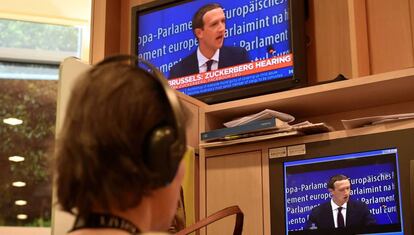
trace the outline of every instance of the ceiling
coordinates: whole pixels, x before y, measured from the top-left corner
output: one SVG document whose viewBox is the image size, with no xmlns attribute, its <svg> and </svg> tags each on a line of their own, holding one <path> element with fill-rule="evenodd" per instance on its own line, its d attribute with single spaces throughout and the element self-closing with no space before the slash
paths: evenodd
<svg viewBox="0 0 414 235">
<path fill-rule="evenodd" d="M 57 21 L 90 22 L 91 10 L 91 4 L 92 0 L 73 0 L 69 1 L 55 0 L 43 0 L 39 1 L 27 0 L 0 0 L 0 18 L 8 18 L 24 20 L 39 21 L 50 23 L 50 21 Z M 32 3 L 36 2 L 36 4 Z"/>
</svg>

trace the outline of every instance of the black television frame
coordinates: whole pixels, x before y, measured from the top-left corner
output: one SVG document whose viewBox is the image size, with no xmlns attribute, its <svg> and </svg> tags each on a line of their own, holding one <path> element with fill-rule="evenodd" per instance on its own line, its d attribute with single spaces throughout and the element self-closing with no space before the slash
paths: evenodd
<svg viewBox="0 0 414 235">
<path fill-rule="evenodd" d="M 269 159 L 269 180 L 271 224 L 271 234 L 279 235 L 286 234 L 285 221 L 286 221 L 285 204 L 283 162 L 290 161 L 320 158 L 324 157 L 383 149 L 397 148 L 398 154 L 398 161 L 400 186 L 401 204 L 404 222 L 403 227 L 404 234 L 412 234 L 414 231 L 414 176 L 414 147 L 412 143 L 414 136 L 414 129 L 401 130 L 337 139 L 316 142 L 306 143 L 306 154 L 303 155 Z M 314 232 L 309 231 L 308 234 L 318 234 Z"/>
<path fill-rule="evenodd" d="M 307 85 L 307 62 L 306 44 L 307 40 L 305 27 L 305 23 L 307 19 L 307 12 L 308 8 L 306 0 L 289 0 L 291 42 L 292 48 L 294 74 L 292 77 L 282 78 L 266 82 L 248 85 L 244 87 L 237 87 L 204 94 L 191 96 L 208 104 L 218 103 L 240 99 L 262 95 L 303 87 Z M 171 7 L 184 3 L 194 1 L 192 0 L 157 0 L 145 4 L 136 6 L 132 8 L 131 19 L 131 48 L 135 56 L 138 52 L 137 34 L 138 20 L 138 15 L 141 13 L 146 13 Z"/>
</svg>

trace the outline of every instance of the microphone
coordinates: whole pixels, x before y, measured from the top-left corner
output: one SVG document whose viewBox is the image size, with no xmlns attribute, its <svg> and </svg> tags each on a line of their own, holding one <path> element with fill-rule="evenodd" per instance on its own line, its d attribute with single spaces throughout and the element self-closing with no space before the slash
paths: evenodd
<svg viewBox="0 0 414 235">
<path fill-rule="evenodd" d="M 390 223 L 393 224 L 392 220 L 389 215 L 387 211 L 385 210 L 387 207 L 387 205 L 383 204 L 380 206 L 384 209 L 383 210 L 387 216 Z"/>
<path fill-rule="evenodd" d="M 276 52 L 276 51 L 273 47 L 272 45 L 268 45 L 267 48 L 267 52 L 271 55 L 273 56 Z"/>
<path fill-rule="evenodd" d="M 314 230 L 318 229 L 318 228 L 315 223 L 312 223 L 310 227 L 309 226 L 309 230 Z"/>
</svg>

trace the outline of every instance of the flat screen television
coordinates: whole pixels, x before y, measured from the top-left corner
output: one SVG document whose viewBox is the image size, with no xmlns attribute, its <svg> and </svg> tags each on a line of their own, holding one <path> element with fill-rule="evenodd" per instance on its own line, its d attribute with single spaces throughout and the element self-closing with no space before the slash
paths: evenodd
<svg viewBox="0 0 414 235">
<path fill-rule="evenodd" d="M 210 104 L 275 92 L 305 85 L 307 80 L 305 44 L 305 0 L 299 0 L 207 0 L 163 0 L 158 0 L 132 8 L 132 50 L 138 56 L 152 63 L 163 72 L 171 87 Z M 192 30 L 192 17 L 199 8 L 210 3 L 217 3 L 221 5 L 225 14 L 225 28 L 223 45 L 220 49 L 220 55 L 217 69 L 207 72 L 199 73 L 196 54 L 199 43 Z M 182 67 L 176 74 L 171 72 L 176 64 L 181 62 L 187 58 L 186 62 L 184 75 Z M 237 52 L 225 53 L 225 49 L 230 47 L 237 48 Z M 240 49 L 245 52 L 242 60 L 239 53 Z"/>
<path fill-rule="evenodd" d="M 412 201 L 414 200 L 410 187 L 414 187 L 410 181 L 410 164 L 414 159 L 414 148 L 412 144 L 414 137 L 414 129 L 405 130 L 311 143 L 305 145 L 305 154 L 296 156 L 270 159 L 269 166 L 271 205 L 271 228 L 272 234 L 286 234 L 290 235 L 299 234 L 382 234 L 393 235 L 412 234 L 414 230 Z M 357 200 L 362 202 L 368 207 L 369 211 L 376 221 L 375 225 L 358 227 L 347 226 L 343 229 L 334 228 L 330 229 L 319 228 L 309 220 L 309 216 L 314 208 L 331 200 L 331 195 L 327 187 L 328 180 L 333 176 L 340 174 L 348 176 L 351 184 L 351 193 L 350 200 Z"/>
</svg>

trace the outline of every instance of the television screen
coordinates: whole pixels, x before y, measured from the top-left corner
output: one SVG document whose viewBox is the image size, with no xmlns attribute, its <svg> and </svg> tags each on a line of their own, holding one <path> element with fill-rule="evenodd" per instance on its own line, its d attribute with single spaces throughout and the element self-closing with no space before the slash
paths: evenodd
<svg viewBox="0 0 414 235">
<path fill-rule="evenodd" d="M 153 2 L 133 8 L 132 27 L 132 44 L 134 52 L 137 56 L 150 62 L 160 69 L 168 79 L 170 86 L 186 94 L 199 99 L 207 103 L 214 103 L 283 90 L 304 84 L 306 80 L 304 21 L 304 1 L 278 0 L 242 0 L 236 1 L 228 0 L 164 1 Z M 216 2 L 221 8 L 217 9 L 208 5 Z M 193 17 L 199 9 L 201 17 Z M 208 65 L 207 61 L 211 61 L 212 65 Z"/>
<path fill-rule="evenodd" d="M 285 189 L 286 227 L 289 235 L 291 231 L 299 231 L 307 229 L 318 229 L 317 225 L 309 221 L 309 216 L 313 208 L 317 207 L 323 203 L 331 201 L 331 194 L 328 190 L 327 184 L 330 177 L 337 175 L 344 175 L 348 177 L 351 185 L 350 196 L 351 204 L 353 199 L 360 201 L 366 204 L 370 213 L 376 222 L 371 228 L 365 227 L 356 227 L 356 229 L 378 233 L 379 232 L 395 232 L 391 234 L 402 234 L 402 214 L 401 212 L 399 187 L 398 155 L 397 148 L 390 149 L 378 150 L 312 159 L 284 162 Z M 348 213 L 352 210 L 350 207 Z"/>
<path fill-rule="evenodd" d="M 304 144 L 303 154 L 293 156 L 273 158 L 269 159 L 269 168 L 271 219 L 271 228 L 272 234 L 286 234 L 290 235 L 299 234 L 382 234 L 393 235 L 412 234 L 414 223 L 412 222 L 413 196 L 410 190 L 413 190 L 410 180 L 410 162 L 414 160 L 414 149 L 411 142 L 414 137 L 414 129 L 402 130 L 309 143 Z M 343 205 L 345 212 L 342 219 L 338 218 L 338 207 Z M 330 178 L 336 178 L 337 184 L 329 184 Z M 344 220 L 344 228 L 341 228 L 340 220 Z"/>
</svg>

